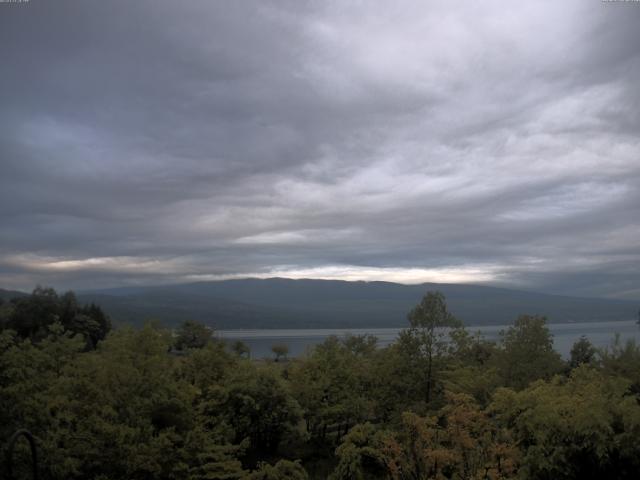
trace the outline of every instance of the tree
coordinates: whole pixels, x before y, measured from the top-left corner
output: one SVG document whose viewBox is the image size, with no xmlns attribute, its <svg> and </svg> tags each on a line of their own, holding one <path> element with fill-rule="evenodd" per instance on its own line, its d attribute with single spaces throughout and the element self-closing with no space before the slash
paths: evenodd
<svg viewBox="0 0 640 480">
<path fill-rule="evenodd" d="M 200 425 L 187 434 L 185 443 L 179 451 L 181 462 L 175 466 L 177 471 L 170 478 L 180 479 L 185 478 L 189 480 L 236 480 L 245 479 L 247 472 L 242 467 L 242 463 L 238 458 L 243 452 L 243 446 L 230 444 L 221 425 L 213 425 L 206 428 Z"/>
<path fill-rule="evenodd" d="M 46 430 L 47 393 L 55 365 L 50 356 L 35 345 L 28 339 L 21 338 L 14 330 L 5 330 L 0 333 L 0 439 L 6 440 L 19 428 L 25 428 L 31 431 L 35 436 Z"/>
<path fill-rule="evenodd" d="M 336 452 L 339 462 L 329 480 L 356 480 L 383 479 L 388 480 L 421 479 L 501 479 L 514 478 L 518 463 L 518 451 L 508 431 L 497 427 L 486 413 L 478 407 L 469 395 L 447 394 L 447 405 L 434 415 L 424 417 L 411 412 L 403 412 L 400 424 L 393 429 L 386 429 L 367 424 L 355 426 L 348 434 Z"/>
<path fill-rule="evenodd" d="M 273 454 L 284 437 L 293 433 L 300 418 L 300 407 L 290 393 L 285 382 L 275 370 L 268 368 L 257 368 L 249 362 L 241 362 L 229 375 L 225 382 L 223 391 L 214 392 L 219 403 L 218 412 L 222 415 L 221 419 L 229 423 L 235 433 L 235 444 L 248 438 L 250 453 L 256 455 Z"/>
<path fill-rule="evenodd" d="M 174 345 L 177 350 L 198 349 L 205 347 L 212 339 L 213 335 L 212 329 L 201 323 L 194 321 L 184 321 L 178 328 L 176 331 Z"/>
<path fill-rule="evenodd" d="M 13 315 L 14 309 L 14 305 L 10 302 L 5 302 L 0 296 L 0 331 L 5 330 L 3 329 L 9 328 L 8 323 Z"/>
<path fill-rule="evenodd" d="M 14 308 L 11 316 L 6 323 L 6 327 L 14 330 L 21 338 L 29 338 L 33 340 L 39 340 L 43 338 L 47 335 L 47 326 L 56 322 L 60 317 L 58 296 L 54 289 L 37 286 L 29 296 L 14 299 Z"/>
<path fill-rule="evenodd" d="M 193 350 L 189 355 L 183 358 L 179 365 L 180 378 L 183 378 L 192 385 L 202 391 L 204 391 L 213 386 L 217 386 L 223 383 L 229 372 L 233 371 L 238 363 L 238 358 L 226 351 L 222 342 L 214 341 L 202 348 Z"/>
<path fill-rule="evenodd" d="M 584 364 L 590 365 L 594 363 L 596 358 L 597 350 L 593 344 L 584 336 L 581 336 L 580 339 L 575 342 L 571 349 L 569 365 L 572 369 Z"/>
<path fill-rule="evenodd" d="M 59 316 L 59 320 L 67 331 L 82 335 L 86 341 L 86 350 L 92 350 L 96 348 L 99 341 L 104 340 L 111 328 L 111 323 L 108 317 L 99 306 L 92 303 L 89 305 L 80 306 L 75 295 L 72 291 L 68 291 L 59 297 L 58 308 Z"/>
<path fill-rule="evenodd" d="M 287 359 L 287 356 L 289 352 L 289 347 L 285 344 L 274 344 L 271 349 L 272 351 L 275 355 L 275 361 L 277 362 L 282 358 Z"/>
<path fill-rule="evenodd" d="M 308 480 L 308 475 L 302 466 L 299 461 L 294 462 L 286 460 L 279 460 L 274 466 L 267 463 L 260 464 L 258 470 L 251 473 L 243 478 L 243 480 Z"/>
<path fill-rule="evenodd" d="M 196 441 L 190 442 L 194 429 L 205 422 L 198 415 L 197 390 L 176 375 L 176 357 L 166 354 L 171 341 L 171 333 L 150 325 L 138 330 L 126 328 L 119 329 L 105 341 L 97 351 L 83 354 L 81 359 L 58 381 L 52 383 L 47 395 L 47 424 L 42 439 L 42 450 L 47 453 L 47 461 L 55 479 L 110 478 L 189 478 L 179 474 L 187 458 L 192 465 L 196 463 L 195 457 L 213 451 L 217 452 L 216 462 L 226 464 L 231 454 L 222 448 L 216 449 L 204 441 L 207 437 L 203 435 Z M 208 435 L 216 440 L 220 447 L 231 444 L 223 432 L 209 431 Z M 192 452 L 185 451 L 183 447 L 188 444 L 191 449 L 198 447 Z"/>
<path fill-rule="evenodd" d="M 547 379 L 562 370 L 563 364 L 560 354 L 553 349 L 553 337 L 546 326 L 546 318 L 541 316 L 521 315 L 510 328 L 501 332 L 501 343 L 502 349 L 499 355 L 499 369 L 504 381 L 504 385 L 518 389 L 522 389 L 535 379 Z"/>
<path fill-rule="evenodd" d="M 73 322 L 77 329 L 72 331 L 83 334 L 90 349 L 96 348 L 98 342 L 104 340 L 111 329 L 111 322 L 109 318 L 99 306 L 92 303 L 79 308 L 77 315 Z M 86 316 L 92 320 L 91 324 L 91 328 L 83 328 L 82 326 L 85 322 L 78 320 L 77 316 Z M 77 327 L 79 325 L 82 327 Z"/>
<path fill-rule="evenodd" d="M 51 288 L 45 288 L 38 286 L 30 296 L 18 298 L 13 301 L 11 310 L 3 309 L 5 319 L 0 322 L 6 327 L 15 330 L 22 338 L 29 338 L 35 342 L 40 341 L 48 335 L 48 328 L 55 323 L 61 324 L 65 331 L 75 334 L 80 334 L 85 339 L 87 351 L 95 349 L 99 341 L 103 340 L 111 329 L 111 324 L 107 315 L 95 304 L 80 306 L 74 293 L 69 291 L 60 296 Z"/>
<path fill-rule="evenodd" d="M 559 375 L 548 381 L 539 380 L 520 392 L 502 388 L 497 391 L 490 409 L 491 415 L 502 425 L 512 430 L 515 443 L 521 446 L 523 455 L 521 473 L 522 478 L 567 480 L 572 479 L 635 479 L 640 468 L 640 446 L 637 441 L 640 430 L 640 406 L 633 396 L 628 395 L 629 380 L 608 376 L 585 364 L 572 370 L 568 379 Z"/>
<path fill-rule="evenodd" d="M 308 432 L 316 439 L 325 440 L 330 430 L 336 433 L 337 439 L 348 431 L 349 427 L 373 417 L 373 401 L 371 397 L 372 375 L 370 357 L 364 357 L 350 349 L 335 336 L 331 336 L 322 343 L 316 346 L 306 360 L 295 364 L 291 370 L 290 377 L 293 394 L 304 410 L 304 416 Z"/>
<path fill-rule="evenodd" d="M 385 479 L 390 478 L 389 469 L 389 459 L 385 447 L 389 442 L 390 433 L 377 428 L 370 423 L 364 423 L 353 427 L 343 439 L 342 443 L 336 450 L 336 455 L 338 462 L 328 480 L 362 480 Z"/>
<path fill-rule="evenodd" d="M 377 337 L 369 334 L 359 335 L 348 334 L 342 341 L 345 347 L 353 354 L 360 357 L 364 357 L 371 356 L 376 350 L 378 341 Z"/>
<path fill-rule="evenodd" d="M 447 343 L 448 329 L 461 327 L 461 323 L 448 311 L 444 295 L 439 292 L 427 292 L 418 305 L 412 309 L 408 316 L 410 327 L 400 333 L 399 344 L 414 356 L 417 362 L 416 366 L 423 374 L 423 381 L 425 389 L 425 400 L 428 404 L 431 400 L 434 381 L 434 363 L 445 351 Z"/>
<path fill-rule="evenodd" d="M 436 436 L 440 448 L 448 455 L 443 455 L 451 461 L 450 468 L 455 474 L 456 478 L 511 479 L 517 471 L 519 460 L 519 452 L 510 431 L 495 424 L 487 412 L 479 407 L 470 395 L 447 393 L 447 404 L 440 410 L 438 426 L 441 434 Z M 442 467 L 443 473 L 447 470 Z"/>
<path fill-rule="evenodd" d="M 498 351 L 495 343 L 486 340 L 478 333 L 471 335 L 464 329 L 458 329 L 451 332 L 450 354 L 443 372 L 442 371 L 443 383 L 446 390 L 456 393 L 464 393 L 472 395 L 481 405 L 485 406 L 489 403 L 493 391 L 500 385 L 501 379 L 495 364 Z"/>
<path fill-rule="evenodd" d="M 49 335 L 39 343 L 39 347 L 43 352 L 49 355 L 52 369 L 57 379 L 62 376 L 62 372 L 64 367 L 72 362 L 83 348 L 84 344 L 82 337 L 65 330 L 61 323 L 54 323 L 48 327 L 49 331 Z"/>
<path fill-rule="evenodd" d="M 640 401 L 640 346 L 633 338 L 622 344 L 619 334 L 616 334 L 611 346 L 598 351 L 603 371 L 609 376 L 616 377 L 621 377 L 632 382 L 630 388 L 630 392 L 634 393 Z"/>
<path fill-rule="evenodd" d="M 240 340 L 235 340 L 231 345 L 231 349 L 238 357 L 242 357 L 245 355 L 250 358 L 250 347 Z"/>
</svg>

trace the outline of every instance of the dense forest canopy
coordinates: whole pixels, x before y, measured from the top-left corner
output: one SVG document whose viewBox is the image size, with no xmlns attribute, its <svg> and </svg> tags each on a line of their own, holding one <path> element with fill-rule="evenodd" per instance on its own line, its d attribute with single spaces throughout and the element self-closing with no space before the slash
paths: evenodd
<svg viewBox="0 0 640 480">
<path fill-rule="evenodd" d="M 287 358 L 286 345 L 273 345 L 274 359 L 251 359 L 249 349 L 241 342 L 225 345 L 203 324 L 188 321 L 172 331 L 152 322 L 141 328 L 123 327 L 111 330 L 108 316 L 96 305 L 79 305 L 72 292 L 59 295 L 51 289 L 38 288 L 29 296 L 0 304 L 0 439 L 4 444 L 17 429 L 26 428 L 34 435 L 38 448 L 41 479 L 244 479 L 248 480 L 311 479 L 565 479 L 638 478 L 640 460 L 640 346 L 615 340 L 607 350 L 596 349 L 585 337 L 576 342 L 567 362 L 552 349 L 552 339 L 543 317 L 522 315 L 494 343 L 470 332 L 449 313 L 444 295 L 429 291 L 408 315 L 408 324 L 395 343 L 382 349 L 372 336 L 331 337 L 302 358 Z M 13 470 L 17 478 L 29 478 L 27 443 L 18 442 Z M 8 475 L 7 458 L 3 457 L 0 471 Z"/>
<path fill-rule="evenodd" d="M 17 335 L 37 342 L 47 336 L 50 328 L 57 323 L 64 331 L 74 335 L 79 334 L 85 341 L 87 349 L 94 349 L 99 341 L 105 338 L 111 327 L 111 321 L 101 308 L 93 303 L 81 306 L 72 290 L 60 295 L 52 288 L 45 288 L 38 286 L 33 291 L 31 295 L 15 297 L 8 301 L 0 300 L 0 328 L 14 330 Z"/>
</svg>

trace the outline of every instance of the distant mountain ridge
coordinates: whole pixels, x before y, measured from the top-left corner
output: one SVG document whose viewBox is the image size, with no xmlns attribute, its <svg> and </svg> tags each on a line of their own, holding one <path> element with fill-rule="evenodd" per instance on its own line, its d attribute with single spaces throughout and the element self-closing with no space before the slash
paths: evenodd
<svg viewBox="0 0 640 480">
<path fill-rule="evenodd" d="M 13 298 L 24 297 L 22 296 L 27 296 L 28 294 L 24 292 L 13 290 L 9 290 L 0 288 L 0 299 L 7 301 Z"/>
<path fill-rule="evenodd" d="M 77 292 L 80 302 L 96 302 L 117 322 L 139 323 L 152 318 L 171 325 L 186 319 L 199 320 L 220 329 L 265 328 L 340 328 L 401 327 L 407 324 L 406 315 L 427 290 L 439 290 L 446 296 L 450 311 L 468 325 L 492 325 L 509 324 L 522 313 L 546 315 L 552 323 L 632 320 L 636 318 L 638 309 L 637 302 L 622 300 L 570 297 L 475 285 L 425 283 L 418 285 L 406 285 L 388 282 L 359 282 L 307 279 L 297 280 L 280 278 L 260 279 L 249 278 L 243 279 L 145 287 L 129 287 Z"/>
</svg>

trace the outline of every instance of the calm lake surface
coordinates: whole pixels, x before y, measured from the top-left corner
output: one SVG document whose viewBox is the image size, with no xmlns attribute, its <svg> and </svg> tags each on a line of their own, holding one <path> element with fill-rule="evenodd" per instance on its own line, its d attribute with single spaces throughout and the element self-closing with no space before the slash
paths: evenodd
<svg viewBox="0 0 640 480">
<path fill-rule="evenodd" d="M 332 335 L 338 336 L 371 334 L 377 337 L 380 346 L 387 345 L 395 340 L 401 328 L 364 328 L 360 329 L 267 329 L 245 330 L 225 330 L 217 331 L 218 336 L 227 341 L 241 340 L 251 348 L 251 357 L 256 358 L 273 356 L 270 348 L 275 344 L 286 344 L 289 348 L 289 356 L 299 356 L 304 354 L 313 346 L 323 342 L 326 338 Z M 554 346 L 564 357 L 568 357 L 570 349 L 575 341 L 584 335 L 597 347 L 607 347 L 613 342 L 615 334 L 619 334 L 623 342 L 633 339 L 640 343 L 640 328 L 634 320 L 618 322 L 600 322 L 557 324 L 547 324 L 554 338 Z M 472 333 L 479 331 L 489 340 L 498 340 L 499 332 L 509 327 L 508 325 L 498 325 L 494 326 L 471 326 L 466 328 Z"/>
</svg>

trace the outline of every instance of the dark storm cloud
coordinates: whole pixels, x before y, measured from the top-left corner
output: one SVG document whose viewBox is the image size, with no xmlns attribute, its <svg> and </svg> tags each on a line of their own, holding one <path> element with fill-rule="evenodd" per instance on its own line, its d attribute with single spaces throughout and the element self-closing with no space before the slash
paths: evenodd
<svg viewBox="0 0 640 480">
<path fill-rule="evenodd" d="M 249 275 L 274 275 L 426 281 L 487 282 L 565 293 L 640 298 L 640 94 L 639 5 L 626 3 L 556 2 L 509 4 L 502 2 L 386 2 L 378 5 L 346 2 L 32 1 L 26 4 L 0 4 L 0 215 L 0 284 L 25 289 L 37 282 L 79 288 L 130 283 L 157 283 Z"/>
</svg>

